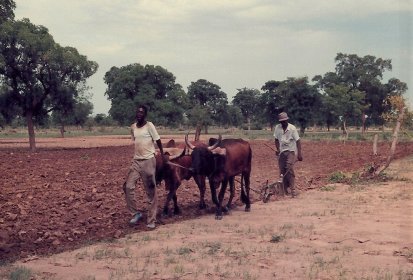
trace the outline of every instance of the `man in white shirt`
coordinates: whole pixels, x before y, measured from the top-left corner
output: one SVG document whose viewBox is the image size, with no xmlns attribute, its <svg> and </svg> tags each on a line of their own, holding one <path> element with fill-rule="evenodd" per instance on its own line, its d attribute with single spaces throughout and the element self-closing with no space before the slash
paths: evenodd
<svg viewBox="0 0 413 280">
<path fill-rule="evenodd" d="M 283 112 L 278 115 L 278 119 L 280 124 L 276 125 L 274 132 L 275 143 L 276 149 L 276 156 L 280 156 L 278 160 L 280 173 L 283 175 L 283 179 L 284 193 L 288 194 L 287 193 L 287 189 L 290 188 L 291 193 L 292 197 L 298 196 L 295 187 L 295 175 L 293 167 L 296 160 L 295 154 L 299 162 L 303 160 L 301 149 L 301 144 L 299 135 L 296 127 L 288 122 L 288 117 L 287 113 Z"/>
<path fill-rule="evenodd" d="M 131 138 L 135 146 L 134 151 L 134 155 L 130 169 L 124 187 L 125 197 L 128 209 L 133 216 L 129 223 L 132 224 L 136 224 L 143 215 L 138 211 L 135 196 L 135 189 L 137 180 L 141 178 L 148 198 L 147 215 L 147 227 L 150 229 L 154 229 L 156 225 L 157 206 L 158 207 L 155 176 L 156 168 L 155 149 L 154 142 L 156 142 L 162 156 L 163 154 L 163 149 L 159 134 L 152 122 L 146 121 L 147 111 L 147 107 L 142 105 L 137 108 L 136 115 L 136 122 L 131 125 Z"/>
</svg>

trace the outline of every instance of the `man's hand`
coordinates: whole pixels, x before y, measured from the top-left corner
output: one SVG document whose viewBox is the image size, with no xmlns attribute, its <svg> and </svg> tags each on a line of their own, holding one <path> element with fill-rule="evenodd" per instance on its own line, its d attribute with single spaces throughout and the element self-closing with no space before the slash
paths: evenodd
<svg viewBox="0 0 413 280">
<path fill-rule="evenodd" d="M 280 151 L 278 150 L 277 151 L 276 149 L 275 154 L 277 158 L 280 154 Z"/>
<path fill-rule="evenodd" d="M 165 154 L 162 154 L 162 159 L 163 163 L 167 163 L 169 160 L 169 156 Z"/>
<path fill-rule="evenodd" d="M 301 154 L 298 154 L 297 157 L 298 161 L 303 161 L 303 158 Z"/>
</svg>

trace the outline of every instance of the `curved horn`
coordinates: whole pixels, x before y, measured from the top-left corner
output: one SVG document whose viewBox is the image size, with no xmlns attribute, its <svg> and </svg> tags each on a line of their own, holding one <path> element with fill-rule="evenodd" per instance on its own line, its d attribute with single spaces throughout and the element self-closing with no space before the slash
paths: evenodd
<svg viewBox="0 0 413 280">
<path fill-rule="evenodd" d="M 216 149 L 219 145 L 222 139 L 222 137 L 220 133 L 217 141 L 214 145 L 208 147 L 208 150 L 212 151 L 212 150 Z"/>
<path fill-rule="evenodd" d="M 188 132 L 185 137 L 185 142 L 189 149 L 190 148 L 192 151 L 195 147 L 195 146 L 189 142 L 188 137 L 189 132 Z"/>
</svg>

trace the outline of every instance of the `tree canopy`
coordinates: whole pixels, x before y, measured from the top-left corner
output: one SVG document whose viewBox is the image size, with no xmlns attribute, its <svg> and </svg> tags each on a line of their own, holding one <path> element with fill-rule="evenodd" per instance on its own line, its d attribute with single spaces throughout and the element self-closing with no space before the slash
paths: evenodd
<svg viewBox="0 0 413 280">
<path fill-rule="evenodd" d="M 68 105 L 74 102 L 74 97 L 78 95 L 79 89 L 85 86 L 86 79 L 96 72 L 98 66 L 96 62 L 88 61 L 86 56 L 80 55 L 74 47 L 62 47 L 53 40 L 46 27 L 33 24 L 27 18 L 19 21 L 7 21 L 0 25 L 0 76 L 5 88 L 1 98 L 13 106 L 20 108 L 20 114 L 26 119 L 27 123 L 31 150 L 35 150 L 34 120 L 44 118 L 50 111 L 63 109 L 62 103 Z"/>
<path fill-rule="evenodd" d="M 198 134 L 200 126 L 204 126 L 206 131 L 208 126 L 215 122 L 216 123 L 220 123 L 221 120 L 226 118 L 222 115 L 225 114 L 228 103 L 227 96 L 221 89 L 218 85 L 204 79 L 200 79 L 195 82 L 191 82 L 188 88 L 188 98 L 192 108 L 194 109 L 188 112 L 188 117 L 197 127 Z"/>
<path fill-rule="evenodd" d="M 257 112 L 259 101 L 260 96 L 261 94 L 259 90 L 246 88 L 245 87 L 241 89 L 238 89 L 238 91 L 234 97 L 232 102 L 235 106 L 239 107 L 244 118 L 248 125 L 248 130 L 250 130 L 251 126 L 251 119 L 258 115 Z"/>
<path fill-rule="evenodd" d="M 136 108 L 137 104 L 145 104 L 150 108 L 148 117 L 156 119 L 159 124 L 171 126 L 176 125 L 183 120 L 183 110 L 187 105 L 186 95 L 181 86 L 175 82 L 175 76 L 165 69 L 160 66 L 147 65 L 145 66 L 135 63 L 120 67 L 112 67 L 105 75 L 104 80 L 108 87 L 105 93 L 111 102 L 111 106 L 109 113 L 113 119 L 124 125 L 128 125 L 134 121 Z"/>
<path fill-rule="evenodd" d="M 393 78 L 383 85 L 382 81 L 384 72 L 392 70 L 391 59 L 376 58 L 375 56 L 369 55 L 362 57 L 355 54 L 348 54 L 338 53 L 335 59 L 336 65 L 335 72 L 328 72 L 322 76 L 318 75 L 313 78 L 317 86 L 322 93 L 325 93 L 327 89 L 330 89 L 340 85 L 347 87 L 349 93 L 353 93 L 357 91 L 364 93 L 363 98 L 358 101 L 363 109 L 359 115 L 364 131 L 365 120 L 366 115 L 372 123 L 379 124 L 383 124 L 382 114 L 386 111 L 384 100 L 390 95 L 399 95 L 404 93 L 407 89 L 407 85 L 397 79 Z"/>
</svg>

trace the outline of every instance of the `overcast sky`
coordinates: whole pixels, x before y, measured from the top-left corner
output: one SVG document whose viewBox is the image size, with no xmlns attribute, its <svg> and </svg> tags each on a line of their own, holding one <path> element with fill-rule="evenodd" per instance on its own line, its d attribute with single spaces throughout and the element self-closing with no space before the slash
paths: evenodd
<svg viewBox="0 0 413 280">
<path fill-rule="evenodd" d="M 205 79 L 221 87 L 231 101 L 238 89 L 246 87 L 260 89 L 268 80 L 284 80 L 288 77 L 307 76 L 311 80 L 314 75 L 334 71 L 336 53 L 355 54 L 362 56 L 369 55 L 392 60 L 393 70 L 385 75 L 384 82 L 393 76 L 407 83 L 410 88 L 407 94 L 411 104 L 413 99 L 413 53 L 412 49 L 413 23 L 413 0 L 211 0 L 15 0 L 17 7 L 15 11 L 16 19 L 29 18 L 32 23 L 45 26 L 59 45 L 74 47 L 82 54 L 99 64 L 99 70 L 88 82 L 93 94 L 94 114 L 108 112 L 110 104 L 105 95 L 106 85 L 103 80 L 104 74 L 113 66 L 119 67 L 134 63 L 159 65 L 173 74 L 186 91 L 188 86 L 199 79 Z"/>
</svg>

